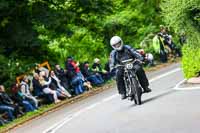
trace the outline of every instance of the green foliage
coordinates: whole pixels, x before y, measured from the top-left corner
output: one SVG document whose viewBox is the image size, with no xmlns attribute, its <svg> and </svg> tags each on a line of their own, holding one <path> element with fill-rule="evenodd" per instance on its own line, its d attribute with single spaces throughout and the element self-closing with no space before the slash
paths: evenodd
<svg viewBox="0 0 200 133">
<path fill-rule="evenodd" d="M 0 56 L 0 64 L 1 62 L 0 71 L 0 76 L 1 74 L 0 79 L 1 83 L 0 84 L 3 83 L 4 83 L 6 87 L 10 87 L 9 85 L 13 84 L 15 82 L 16 76 L 20 76 L 19 75 L 27 73 L 28 71 L 34 67 L 34 63 L 33 65 L 32 61 L 26 60 L 22 60 L 24 61 L 16 59 L 13 58 L 9 59 L 1 55 Z"/>
<path fill-rule="evenodd" d="M 186 78 L 189 78 L 196 75 L 196 73 L 200 71 L 200 64 L 198 63 L 200 59 L 200 56 L 198 55 L 200 46 L 200 37 L 199 39 L 200 33 L 200 25 L 199 21 L 200 11 L 200 1 L 198 0 L 165 0 L 162 4 L 163 17 L 164 17 L 166 24 L 167 24 L 174 29 L 176 33 L 178 33 L 182 31 L 185 31 L 188 39 L 186 44 L 188 45 L 184 46 L 183 53 L 183 63 L 182 61 L 183 68 Z"/>
<path fill-rule="evenodd" d="M 188 44 L 189 44 L 195 47 L 199 47 L 200 37 L 199 39 L 200 32 L 198 26 L 199 26 L 198 23 L 197 23 L 200 10 L 200 1 L 198 0 L 178 0 L 180 1 L 174 0 L 167 0 L 162 3 L 163 15 L 165 19 L 165 21 L 169 26 L 174 28 L 175 30 L 175 32 L 179 32 L 182 30 L 186 31 L 186 33 L 189 37 Z"/>
<path fill-rule="evenodd" d="M 15 76 L 24 71 L 27 71 L 29 64 L 33 64 L 36 62 L 42 62 L 47 59 L 51 62 L 63 64 L 67 56 L 70 55 L 74 56 L 76 60 L 83 61 L 93 61 L 93 59 L 97 57 L 101 59 L 103 64 L 107 61 L 111 48 L 109 43 L 110 39 L 113 35 L 118 35 L 122 37 L 125 44 L 130 44 L 135 47 L 140 47 L 140 42 L 152 32 L 155 32 L 160 19 L 158 16 L 158 6 L 159 0 L 144 1 L 138 0 L 127 0 L 129 1 L 121 0 L 114 1 L 106 0 L 53 0 L 49 1 L 45 0 L 23 0 L 19 1 L 13 0 L 0 0 L 0 9 L 1 13 L 0 18 L 0 45 L 2 45 L 0 52 L 1 57 L 0 62 L 4 64 L 2 67 L 2 72 L 9 69 L 0 79 L 1 82 L 6 82 L 9 80 L 13 80 Z M 13 65 L 9 67 L 6 65 L 9 61 L 10 59 L 14 65 L 19 62 L 22 70 L 17 70 L 19 66 Z M 150 48 L 149 39 L 145 39 L 145 41 L 148 45 L 146 49 Z"/>
<path fill-rule="evenodd" d="M 183 52 L 182 64 L 185 77 L 188 78 L 195 76 L 197 76 L 198 72 L 199 74 L 200 68 L 199 62 L 200 60 L 200 48 L 195 48 L 188 46 L 190 45 L 185 45 L 182 50 Z"/>
<path fill-rule="evenodd" d="M 132 1 L 130 1 L 125 4 L 123 3 L 117 12 L 107 17 L 104 25 L 105 29 L 107 29 L 104 34 L 110 38 L 106 38 L 107 42 L 113 35 L 117 35 L 121 36 L 126 44 L 131 44 L 135 47 L 139 47 L 140 42 L 150 33 L 156 31 L 156 23 L 159 23 L 156 19 L 159 14 L 157 13 L 155 8 L 153 8 L 156 4 L 154 0 L 153 1 L 149 1 L 143 2 L 136 0 Z"/>
<path fill-rule="evenodd" d="M 56 38 L 50 42 L 49 47 L 50 51 L 54 51 L 58 57 L 61 61 L 64 61 L 67 56 L 72 55 L 76 58 L 75 59 L 84 61 L 85 60 L 91 61 L 96 57 L 101 58 L 104 57 L 104 58 L 106 57 L 105 53 L 107 52 L 105 48 L 105 45 L 103 45 L 100 38 L 93 38 L 93 36 L 89 34 L 88 35 L 88 30 L 85 28 L 80 29 L 79 27 L 75 28 L 76 32 L 69 38 L 68 38 L 65 36 L 61 35 L 61 36 Z M 95 57 L 92 57 L 92 58 L 88 55 L 94 55 Z"/>
</svg>

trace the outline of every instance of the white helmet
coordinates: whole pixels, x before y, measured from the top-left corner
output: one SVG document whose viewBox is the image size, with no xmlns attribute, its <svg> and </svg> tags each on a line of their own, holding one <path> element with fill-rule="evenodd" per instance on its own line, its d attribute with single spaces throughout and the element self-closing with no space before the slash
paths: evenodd
<svg viewBox="0 0 200 133">
<path fill-rule="evenodd" d="M 100 60 L 101 59 L 95 58 L 94 61 L 94 63 L 98 63 Z"/>
<path fill-rule="evenodd" d="M 150 53 L 146 54 L 146 56 L 147 60 L 152 61 L 154 60 L 154 58 L 152 54 Z"/>
<path fill-rule="evenodd" d="M 110 41 L 110 46 L 111 44 L 112 48 L 118 51 L 122 50 L 123 46 L 123 42 L 121 38 L 118 36 L 113 36 Z"/>
</svg>

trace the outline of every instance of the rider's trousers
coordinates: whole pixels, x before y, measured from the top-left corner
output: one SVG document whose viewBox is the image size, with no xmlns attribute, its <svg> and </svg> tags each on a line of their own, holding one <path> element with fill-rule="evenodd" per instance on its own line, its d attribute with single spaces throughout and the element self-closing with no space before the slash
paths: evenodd
<svg viewBox="0 0 200 133">
<path fill-rule="evenodd" d="M 124 75 L 124 69 L 118 69 L 116 74 L 116 78 L 117 86 L 119 94 L 124 94 L 126 93 L 124 81 L 123 79 Z M 138 78 L 139 82 L 141 86 L 145 91 L 146 87 L 147 89 L 149 85 L 149 82 L 146 76 L 144 69 L 141 67 L 137 70 L 136 74 Z"/>
</svg>

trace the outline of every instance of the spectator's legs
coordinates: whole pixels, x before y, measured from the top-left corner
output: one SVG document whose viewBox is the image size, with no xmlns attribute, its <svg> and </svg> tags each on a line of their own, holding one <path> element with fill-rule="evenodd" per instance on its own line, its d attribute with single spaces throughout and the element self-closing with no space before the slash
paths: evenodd
<svg viewBox="0 0 200 133">
<path fill-rule="evenodd" d="M 35 109 L 32 104 L 28 101 L 27 100 L 23 100 L 22 103 L 25 109 L 25 113 L 26 112 L 34 111 Z"/>
<path fill-rule="evenodd" d="M 33 102 L 34 107 L 37 108 L 38 108 L 38 101 L 35 97 L 31 96 L 29 96 L 28 99 L 32 101 L 30 102 Z"/>
<path fill-rule="evenodd" d="M 59 88 L 62 93 L 68 97 L 71 97 L 71 95 L 63 86 L 59 85 Z"/>
<path fill-rule="evenodd" d="M 0 126 L 3 126 L 5 124 L 5 120 L 2 118 L 0 118 Z"/>
<path fill-rule="evenodd" d="M 0 105 L 0 110 L 3 111 L 7 112 L 8 114 L 8 120 L 11 121 L 15 119 L 14 114 L 13 116 L 14 110 L 14 108 L 9 106 L 4 105 Z"/>
<path fill-rule="evenodd" d="M 96 76 L 102 84 L 104 81 L 101 75 L 97 73 Z"/>
<path fill-rule="evenodd" d="M 79 76 L 82 80 L 83 81 L 84 81 L 84 77 L 82 73 L 80 72 L 76 74 L 78 75 L 76 76 Z"/>
<path fill-rule="evenodd" d="M 102 82 L 98 79 L 96 75 L 92 75 L 88 77 L 87 78 L 88 82 L 89 81 L 94 85 L 98 85 L 104 83 Z"/>
<path fill-rule="evenodd" d="M 83 93 L 84 90 L 83 85 L 83 80 L 79 77 L 81 76 L 77 76 L 73 78 L 72 81 L 72 85 L 73 85 L 75 90 L 75 94 L 78 95 L 81 93 Z"/>
<path fill-rule="evenodd" d="M 66 82 L 62 81 L 61 84 L 70 95 L 71 95 L 72 92 L 71 91 L 69 88 L 70 88 L 68 81 L 64 81 Z"/>
<path fill-rule="evenodd" d="M 167 53 L 165 51 L 161 50 L 160 51 L 160 58 L 161 62 L 165 63 L 166 61 L 167 63 Z"/>
<path fill-rule="evenodd" d="M 75 94 L 78 95 L 82 93 L 83 93 L 83 85 L 81 84 L 77 84 L 75 87 Z"/>
<path fill-rule="evenodd" d="M 79 95 L 79 86 L 77 86 L 79 85 L 75 86 L 74 90 L 75 88 L 75 94 L 78 95 Z"/>
<path fill-rule="evenodd" d="M 42 92 L 41 91 L 39 88 L 34 88 L 33 91 L 33 95 L 36 96 L 40 96 Z"/>
<path fill-rule="evenodd" d="M 45 94 L 52 94 L 54 99 L 55 104 L 56 103 L 61 101 L 58 99 L 56 91 L 52 90 L 49 88 L 44 88 L 43 90 Z"/>
<path fill-rule="evenodd" d="M 53 95 L 51 94 L 46 94 L 44 95 L 46 99 L 48 104 L 55 102 L 54 101 Z"/>
<path fill-rule="evenodd" d="M 25 113 L 21 111 L 19 107 L 19 105 L 14 105 L 12 106 L 14 109 L 14 115 L 17 119 L 18 115 L 23 115 Z"/>
</svg>

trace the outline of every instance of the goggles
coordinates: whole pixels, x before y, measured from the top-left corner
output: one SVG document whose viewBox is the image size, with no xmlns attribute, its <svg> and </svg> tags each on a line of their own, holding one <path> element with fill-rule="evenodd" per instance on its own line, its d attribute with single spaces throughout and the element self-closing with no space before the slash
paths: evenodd
<svg viewBox="0 0 200 133">
<path fill-rule="evenodd" d="M 121 41 L 117 43 L 113 45 L 111 45 L 115 48 L 119 48 L 121 45 Z"/>
</svg>

